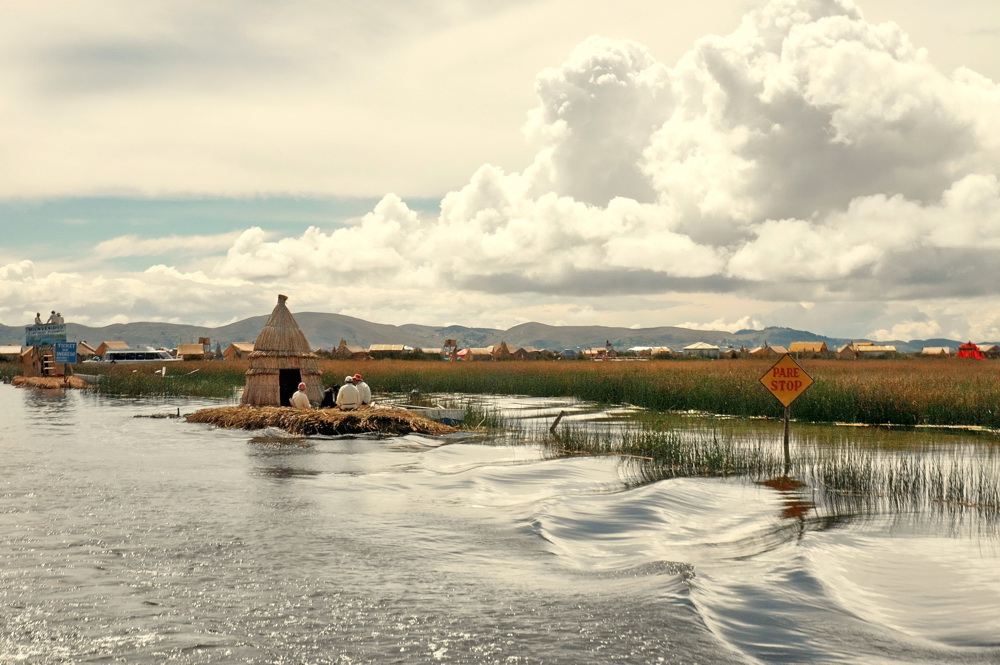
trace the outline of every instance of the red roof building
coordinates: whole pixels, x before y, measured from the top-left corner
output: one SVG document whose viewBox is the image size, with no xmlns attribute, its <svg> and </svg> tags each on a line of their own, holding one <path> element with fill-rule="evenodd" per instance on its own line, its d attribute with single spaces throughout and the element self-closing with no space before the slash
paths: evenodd
<svg viewBox="0 0 1000 665">
<path fill-rule="evenodd" d="M 959 347 L 956 356 L 959 358 L 965 358 L 984 359 L 984 355 L 977 345 L 969 341 Z"/>
</svg>

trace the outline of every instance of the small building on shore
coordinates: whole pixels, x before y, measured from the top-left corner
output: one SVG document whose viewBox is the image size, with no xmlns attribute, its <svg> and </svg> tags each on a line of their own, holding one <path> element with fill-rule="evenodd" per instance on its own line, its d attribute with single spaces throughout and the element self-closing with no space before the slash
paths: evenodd
<svg viewBox="0 0 1000 665">
<path fill-rule="evenodd" d="M 978 344 L 980 351 L 986 359 L 996 359 L 1000 358 L 1000 345 L 994 344 Z"/>
<path fill-rule="evenodd" d="M 333 350 L 332 357 L 341 360 L 372 360 L 372 355 L 362 347 L 358 345 L 348 345 L 345 339 L 341 339 L 337 347 Z"/>
<path fill-rule="evenodd" d="M 829 355 L 829 351 L 825 342 L 792 342 L 788 348 L 788 353 L 797 358 L 810 358 L 825 357 Z"/>
<path fill-rule="evenodd" d="M 749 351 L 748 354 L 751 358 L 763 358 L 776 359 L 790 352 L 783 346 L 777 345 L 772 346 L 765 342 L 764 346 L 755 348 Z"/>
<path fill-rule="evenodd" d="M 131 347 L 123 341 L 103 341 L 95 350 L 95 355 L 103 358 L 105 353 L 110 350 L 126 350 Z"/>
<path fill-rule="evenodd" d="M 210 353 L 206 352 L 205 345 L 198 343 L 184 343 L 178 345 L 176 357 L 183 360 L 204 360 L 210 357 Z"/>
<path fill-rule="evenodd" d="M 961 358 L 984 359 L 985 357 L 978 345 L 970 341 L 959 346 L 956 357 Z"/>
<path fill-rule="evenodd" d="M 720 357 L 720 347 L 703 342 L 698 342 L 682 348 L 685 355 L 695 357 L 716 359 Z"/>
<path fill-rule="evenodd" d="M 374 359 L 383 358 L 393 358 L 397 359 L 413 353 L 414 348 L 403 344 L 372 344 L 369 348 L 367 352 L 370 357 Z"/>
<path fill-rule="evenodd" d="M 246 360 L 253 351 L 255 345 L 251 342 L 233 342 L 224 350 L 222 355 L 225 360 Z"/>
<path fill-rule="evenodd" d="M 92 347 L 85 341 L 79 341 L 77 344 L 77 355 L 78 361 L 87 360 L 99 355 L 96 349 Z"/>
<path fill-rule="evenodd" d="M 16 362 L 20 360 L 22 349 L 20 345 L 0 345 L 0 361 L 7 362 Z"/>
<path fill-rule="evenodd" d="M 895 357 L 897 353 L 897 348 L 893 345 L 889 345 L 871 344 L 859 346 L 856 350 L 857 358 L 862 359 L 869 358 L 882 359 Z"/>
<path fill-rule="evenodd" d="M 514 351 L 512 355 L 515 360 L 538 360 L 542 358 L 543 351 L 532 346 L 523 346 L 525 347 L 520 347 Z"/>
</svg>

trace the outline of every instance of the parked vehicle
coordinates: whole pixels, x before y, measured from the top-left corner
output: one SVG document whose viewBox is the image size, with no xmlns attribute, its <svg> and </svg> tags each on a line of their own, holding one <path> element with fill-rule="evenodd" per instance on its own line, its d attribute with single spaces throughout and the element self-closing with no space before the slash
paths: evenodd
<svg viewBox="0 0 1000 665">
<path fill-rule="evenodd" d="M 165 362 L 178 362 L 181 360 L 172 356 L 167 350 L 147 348 L 143 349 L 130 349 L 110 350 L 105 353 L 103 357 L 97 356 L 83 362 L 90 363 L 103 362 L 110 363 Z"/>
</svg>

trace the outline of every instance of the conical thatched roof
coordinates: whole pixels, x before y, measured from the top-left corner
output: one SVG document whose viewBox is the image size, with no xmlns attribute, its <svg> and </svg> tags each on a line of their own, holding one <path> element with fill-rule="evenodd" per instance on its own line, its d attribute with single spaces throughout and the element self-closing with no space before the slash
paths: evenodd
<svg viewBox="0 0 1000 665">
<path fill-rule="evenodd" d="M 317 358 L 311 351 L 308 341 L 286 306 L 287 296 L 279 294 L 278 302 L 254 343 L 254 351 L 248 356 L 249 368 L 246 373 L 247 381 L 241 403 L 257 406 L 278 406 L 282 403 L 281 388 L 281 371 L 297 370 L 306 386 L 306 391 L 311 401 L 317 403 L 321 400 L 323 387 Z"/>
<path fill-rule="evenodd" d="M 283 354 L 311 354 L 311 349 L 306 338 L 286 306 L 287 296 L 279 294 L 278 302 L 258 336 L 254 344 L 254 355 L 258 352 L 279 352 Z"/>
</svg>

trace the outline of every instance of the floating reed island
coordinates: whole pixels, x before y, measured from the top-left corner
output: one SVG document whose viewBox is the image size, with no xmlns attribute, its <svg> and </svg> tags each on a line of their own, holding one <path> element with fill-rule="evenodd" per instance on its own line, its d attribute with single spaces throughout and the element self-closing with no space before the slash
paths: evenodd
<svg viewBox="0 0 1000 665">
<path fill-rule="evenodd" d="M 255 430 L 273 427 L 295 434 L 306 435 L 335 435 L 377 433 L 393 436 L 414 433 L 433 435 L 441 435 L 456 432 L 456 428 L 433 421 L 405 409 L 385 406 L 363 407 L 353 411 L 341 411 L 337 409 L 297 409 L 286 407 L 240 405 L 202 409 L 185 417 L 186 422 L 210 424 L 221 428 Z"/>
<path fill-rule="evenodd" d="M 45 389 L 57 389 L 72 388 L 79 389 L 91 387 L 89 383 L 82 379 L 71 375 L 63 377 L 37 377 L 15 376 L 11 380 L 12 385 L 17 386 L 40 388 Z"/>
</svg>

